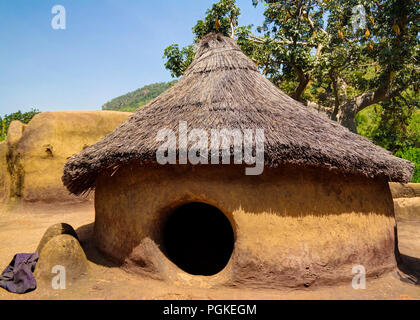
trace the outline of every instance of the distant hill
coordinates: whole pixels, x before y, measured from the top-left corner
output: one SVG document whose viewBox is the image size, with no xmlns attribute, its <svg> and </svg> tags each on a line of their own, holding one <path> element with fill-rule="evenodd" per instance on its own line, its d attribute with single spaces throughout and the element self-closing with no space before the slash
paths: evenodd
<svg viewBox="0 0 420 320">
<path fill-rule="evenodd" d="M 138 108 L 148 103 L 174 84 L 177 82 L 175 80 L 170 82 L 164 82 L 151 84 L 113 99 L 102 106 L 102 110 L 110 110 L 132 112 Z"/>
</svg>

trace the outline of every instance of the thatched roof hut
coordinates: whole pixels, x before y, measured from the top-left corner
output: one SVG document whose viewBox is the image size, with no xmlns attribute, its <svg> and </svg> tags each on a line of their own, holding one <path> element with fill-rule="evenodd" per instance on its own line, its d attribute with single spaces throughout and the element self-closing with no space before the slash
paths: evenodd
<svg viewBox="0 0 420 320">
<path fill-rule="evenodd" d="M 276 167 L 283 164 L 292 164 L 328 168 L 350 173 L 360 174 L 370 177 L 382 176 L 393 182 L 408 182 L 411 178 L 413 166 L 410 162 L 395 157 L 384 149 L 375 145 L 367 139 L 351 132 L 337 123 L 322 116 L 318 113 L 289 97 L 259 73 L 257 67 L 241 50 L 233 39 L 210 33 L 201 40 L 195 59 L 179 82 L 148 104 L 135 112 L 132 116 L 113 132 L 100 141 L 69 160 L 65 167 L 63 181 L 67 188 L 74 194 L 80 194 L 94 187 L 96 179 L 102 170 L 119 167 L 133 161 L 139 164 L 156 162 L 156 151 L 159 145 L 155 135 L 163 127 L 176 130 L 179 121 L 187 121 L 190 128 L 216 129 L 221 128 L 264 128 L 265 140 L 265 166 Z"/>
<path fill-rule="evenodd" d="M 410 180 L 413 167 L 410 162 L 394 157 L 390 153 L 290 98 L 259 73 L 255 64 L 244 55 L 233 39 L 210 33 L 200 42 L 195 59 L 180 81 L 147 105 L 138 110 L 113 132 L 69 160 L 64 169 L 63 182 L 72 193 L 81 194 L 95 188 L 95 239 L 97 247 L 110 257 L 141 273 L 157 278 L 183 283 L 210 286 L 222 283 L 239 286 L 269 287 L 311 285 L 315 283 L 330 283 L 351 278 L 352 266 L 362 264 L 373 277 L 395 267 L 394 244 L 394 211 L 388 181 L 406 182 Z M 177 132 L 181 121 L 186 121 L 189 129 L 264 129 L 264 173 L 257 176 L 246 176 L 241 165 L 191 165 L 159 165 L 156 156 L 161 143 L 155 137 L 163 127 Z M 198 279 L 190 275 L 214 275 Z"/>
</svg>

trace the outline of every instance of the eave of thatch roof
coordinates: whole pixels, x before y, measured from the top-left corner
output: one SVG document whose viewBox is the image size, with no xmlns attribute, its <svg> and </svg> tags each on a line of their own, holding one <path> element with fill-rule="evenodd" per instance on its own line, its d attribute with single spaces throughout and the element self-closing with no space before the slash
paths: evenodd
<svg viewBox="0 0 420 320">
<path fill-rule="evenodd" d="M 156 140 L 157 132 L 164 127 L 177 131 L 179 121 L 187 121 L 189 128 L 212 129 L 264 129 L 265 139 L 265 166 L 275 167 L 284 164 L 323 167 L 353 174 L 360 174 L 370 177 L 382 176 L 390 181 L 401 182 L 408 182 L 411 178 L 413 166 L 410 162 L 393 156 L 386 150 L 375 145 L 367 139 L 351 132 L 337 123 L 324 117 L 291 98 L 280 90 L 258 72 L 256 65 L 242 52 L 234 40 L 215 34 L 208 34 L 200 43 L 195 59 L 179 82 L 147 105 L 139 109 L 114 131 L 97 143 L 87 148 L 70 159 L 65 166 L 62 180 L 68 190 L 75 194 L 80 194 L 94 187 L 96 179 L 103 170 L 114 168 L 133 162 L 144 164 L 156 162 L 156 151 L 161 143 Z"/>
</svg>

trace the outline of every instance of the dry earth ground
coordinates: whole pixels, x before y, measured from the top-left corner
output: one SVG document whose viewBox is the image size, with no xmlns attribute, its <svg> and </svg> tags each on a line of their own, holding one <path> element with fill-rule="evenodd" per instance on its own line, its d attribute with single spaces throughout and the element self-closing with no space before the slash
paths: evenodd
<svg viewBox="0 0 420 320">
<path fill-rule="evenodd" d="M 89 275 L 73 283 L 67 283 L 67 290 L 53 290 L 51 285 L 40 284 L 35 291 L 22 295 L 11 294 L 0 288 L 0 299 L 173 299 L 324 299 L 420 299 L 420 286 L 401 281 L 396 271 L 389 273 L 378 279 L 367 279 L 366 290 L 353 290 L 351 283 L 330 287 L 318 287 L 305 289 L 261 290 L 250 289 L 248 290 L 222 287 L 214 288 L 200 288 L 182 287 L 160 281 L 142 278 L 138 275 L 127 273 L 102 257 L 91 244 L 90 240 L 94 218 L 94 209 L 91 203 L 73 205 L 52 205 L 28 204 L 18 209 L 12 210 L 0 206 L 0 269 L 5 268 L 15 253 L 28 252 L 34 252 L 43 234 L 49 226 L 61 222 L 69 223 L 76 229 L 88 258 L 91 271 Z M 405 259 L 406 267 L 405 272 L 420 275 L 420 215 L 418 219 L 398 218 L 399 248 Z"/>
</svg>

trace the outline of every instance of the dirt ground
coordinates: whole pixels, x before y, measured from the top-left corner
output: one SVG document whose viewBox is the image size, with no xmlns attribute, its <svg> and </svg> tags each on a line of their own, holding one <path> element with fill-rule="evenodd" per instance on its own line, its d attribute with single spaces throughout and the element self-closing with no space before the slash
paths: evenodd
<svg viewBox="0 0 420 320">
<path fill-rule="evenodd" d="M 351 283 L 330 287 L 322 287 L 295 289 L 273 290 L 263 289 L 259 290 L 253 289 L 248 290 L 222 287 L 214 288 L 199 288 L 183 287 L 161 281 L 143 278 L 139 275 L 127 273 L 98 253 L 91 243 L 92 230 L 94 218 L 94 209 L 92 203 L 63 206 L 32 204 L 13 210 L 0 207 L 0 271 L 4 269 L 16 253 L 34 252 L 43 234 L 49 226 L 60 222 L 64 222 L 72 225 L 78 234 L 89 261 L 90 271 L 88 275 L 73 283 L 67 283 L 66 290 L 55 290 L 49 285 L 40 283 L 35 291 L 22 295 L 11 294 L 0 288 L 0 299 L 148 299 L 207 299 L 211 300 L 224 299 L 257 299 L 356 299 L 395 299 L 399 300 L 420 299 L 420 285 L 414 285 L 411 280 L 401 282 L 400 273 L 405 280 L 410 274 L 412 279 L 419 279 L 420 271 L 420 219 L 398 219 L 398 227 L 399 247 L 404 259 L 403 273 L 398 269 L 377 279 L 367 279 L 365 290 L 356 290 L 352 288 Z"/>
</svg>

